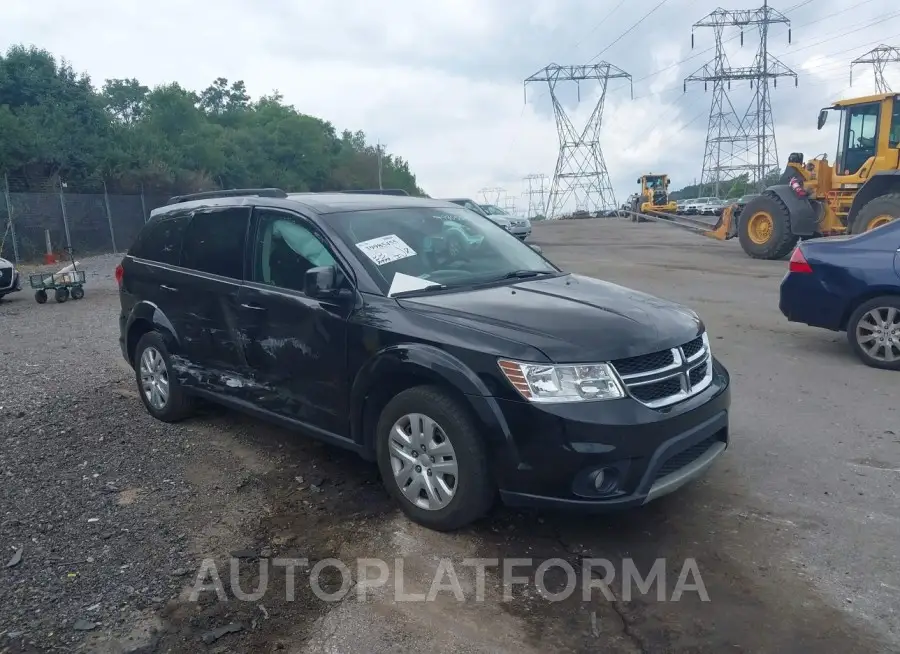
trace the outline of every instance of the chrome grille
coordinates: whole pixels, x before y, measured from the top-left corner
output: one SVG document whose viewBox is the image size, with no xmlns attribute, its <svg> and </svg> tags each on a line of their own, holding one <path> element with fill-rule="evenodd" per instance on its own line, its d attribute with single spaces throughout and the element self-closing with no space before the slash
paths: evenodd
<svg viewBox="0 0 900 654">
<path fill-rule="evenodd" d="M 702 335 L 679 347 L 650 354 L 613 361 L 612 364 L 622 380 L 629 394 L 640 402 L 651 408 L 658 408 L 670 405 L 688 398 L 701 392 L 712 382 L 712 360 L 708 337 L 705 331 Z"/>
<path fill-rule="evenodd" d="M 12 267 L 7 267 L 3 268 L 0 268 L 0 289 L 4 289 L 8 288 L 12 285 L 14 277 Z"/>
</svg>

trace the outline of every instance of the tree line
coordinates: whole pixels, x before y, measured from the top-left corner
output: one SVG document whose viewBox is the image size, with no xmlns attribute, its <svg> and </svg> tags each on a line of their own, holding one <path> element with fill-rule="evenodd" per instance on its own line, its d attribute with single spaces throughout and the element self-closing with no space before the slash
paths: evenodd
<svg viewBox="0 0 900 654">
<path fill-rule="evenodd" d="M 720 183 L 718 195 L 721 199 L 735 200 L 743 196 L 758 193 L 758 187 L 750 178 L 749 173 L 743 173 L 731 179 Z M 716 196 L 716 189 L 714 184 L 692 184 L 671 192 L 671 197 L 677 200 L 688 200 L 700 197 Z M 782 174 L 781 169 L 773 169 L 766 176 L 763 188 L 777 184 Z"/>
<path fill-rule="evenodd" d="M 38 47 L 15 45 L 0 56 L 0 173 L 15 181 L 17 191 L 41 191 L 62 181 L 82 192 L 103 192 L 104 182 L 109 193 L 136 193 L 179 194 L 219 188 L 277 187 L 292 191 L 324 191 L 378 187 L 379 155 L 383 187 L 424 195 L 404 158 L 378 151 L 362 131 L 338 131 L 330 122 L 295 110 L 277 91 L 253 101 L 242 82 L 219 78 L 199 93 L 173 83 L 150 88 L 136 79 L 109 79 L 97 90 L 87 74 L 76 72 L 69 63 Z"/>
</svg>

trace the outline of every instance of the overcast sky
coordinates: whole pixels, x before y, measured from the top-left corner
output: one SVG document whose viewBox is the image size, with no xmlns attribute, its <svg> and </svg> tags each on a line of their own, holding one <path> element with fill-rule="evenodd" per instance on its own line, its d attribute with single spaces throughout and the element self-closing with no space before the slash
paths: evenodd
<svg viewBox="0 0 900 654">
<path fill-rule="evenodd" d="M 315 0 L 155 0 L 150 3 L 98 0 L 27 2 L 5 1 L 0 26 L 0 47 L 30 42 L 68 59 L 75 68 L 89 73 L 98 87 L 106 77 L 136 77 L 148 85 L 174 81 L 199 90 L 216 78 L 243 79 L 254 97 L 277 89 L 301 111 L 327 119 L 339 129 L 360 129 L 408 160 L 421 185 L 431 196 L 477 196 L 483 187 L 503 187 L 524 206 L 522 176 L 533 173 L 552 175 L 559 147 L 547 86 L 529 85 L 528 104 L 523 99 L 523 79 L 552 63 L 563 65 L 607 61 L 629 72 L 634 78 L 634 101 L 622 81 L 611 81 L 601 135 L 604 153 L 619 204 L 635 189 L 634 179 L 644 171 L 670 172 L 675 189 L 700 177 L 711 94 L 699 83 L 683 94 L 682 80 L 711 59 L 712 29 L 696 29 L 694 51 L 691 47 L 692 24 L 716 8 L 753 8 L 736 1 L 669 0 L 614 44 L 661 0 Z M 871 66 L 855 66 L 853 86 L 849 87 L 849 61 L 881 43 L 900 46 L 900 7 L 895 0 L 789 0 L 771 5 L 792 20 L 792 45 L 783 25 L 770 29 L 770 52 L 799 74 L 799 88 L 785 79 L 772 94 L 779 158 L 783 162 L 791 151 L 833 154 L 837 139 L 832 122 L 820 133 L 815 128 L 817 110 L 837 98 L 875 92 Z M 579 104 L 570 84 L 567 111 L 579 128 L 593 108 L 595 87 L 583 86 Z M 750 64 L 758 36 L 748 30 L 743 49 L 737 37 L 725 45 L 732 65 Z M 741 111 L 749 100 L 750 89 L 734 85 L 732 95 Z M 899 63 L 889 78 L 894 89 L 900 89 Z M 733 27 L 725 39 L 740 33 Z"/>
</svg>

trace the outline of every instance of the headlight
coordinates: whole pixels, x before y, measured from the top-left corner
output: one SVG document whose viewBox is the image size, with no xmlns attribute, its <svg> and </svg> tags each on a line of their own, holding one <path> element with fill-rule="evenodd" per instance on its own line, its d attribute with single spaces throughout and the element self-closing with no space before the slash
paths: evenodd
<svg viewBox="0 0 900 654">
<path fill-rule="evenodd" d="M 610 366 L 604 363 L 577 365 L 559 365 L 524 363 L 499 359 L 498 364 L 504 375 L 523 397 L 531 402 L 554 403 L 616 399 L 625 397 L 625 393 Z"/>
</svg>

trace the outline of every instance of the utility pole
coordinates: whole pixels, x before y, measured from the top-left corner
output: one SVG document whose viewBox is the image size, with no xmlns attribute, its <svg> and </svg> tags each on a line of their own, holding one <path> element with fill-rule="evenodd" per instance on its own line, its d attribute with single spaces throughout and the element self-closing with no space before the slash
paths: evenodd
<svg viewBox="0 0 900 654">
<path fill-rule="evenodd" d="M 382 179 L 382 174 L 383 146 L 379 141 L 376 146 L 377 156 L 377 164 L 378 182 L 378 186 L 379 190 L 383 190 Z"/>
<path fill-rule="evenodd" d="M 545 199 L 546 193 L 545 189 L 546 175 L 542 174 L 529 174 L 522 179 L 527 184 L 527 188 L 522 195 L 527 197 L 527 217 L 530 219 L 538 215 L 545 215 Z"/>
<path fill-rule="evenodd" d="M 861 64 L 872 64 L 874 71 L 876 89 L 878 93 L 891 93 L 892 91 L 885 77 L 884 72 L 888 64 L 893 63 L 900 63 L 900 48 L 884 45 L 882 44 L 853 60 L 850 67 L 850 84 L 852 87 L 853 75 L 853 66 Z"/>
<path fill-rule="evenodd" d="M 596 64 L 567 66 L 552 64 L 525 79 L 526 97 L 527 104 L 527 84 L 535 82 L 548 84 L 555 116 L 559 143 L 559 152 L 550 190 L 545 217 L 549 219 L 555 218 L 570 201 L 574 201 L 574 209 L 593 211 L 616 208 L 617 204 L 600 143 L 600 132 L 609 80 L 621 78 L 632 81 L 631 75 L 623 70 L 606 62 Z M 575 82 L 578 86 L 578 99 L 580 100 L 581 83 L 587 81 L 599 82 L 600 92 L 592 113 L 586 124 L 580 131 L 575 128 L 556 93 L 557 84 L 561 82 Z"/>
<path fill-rule="evenodd" d="M 778 77 L 793 77 L 796 86 L 798 82 L 796 73 L 768 52 L 768 30 L 770 25 L 781 23 L 790 25 L 789 19 L 769 6 L 765 0 L 761 8 L 750 10 L 731 10 L 717 9 L 693 25 L 693 29 L 700 27 L 713 27 L 716 54 L 714 59 L 683 80 L 685 92 L 689 82 L 703 82 L 706 91 L 712 83 L 712 98 L 701 180 L 701 195 L 708 186 L 715 195 L 721 197 L 723 186 L 744 174 L 748 175 L 759 190 L 763 190 L 767 173 L 779 165 L 769 89 L 769 79 L 776 88 Z M 740 27 L 742 46 L 744 41 L 744 27 L 755 27 L 759 29 L 759 45 L 753 65 L 745 67 L 730 67 L 724 48 L 722 35 L 727 27 Z M 729 95 L 732 81 L 749 81 L 754 96 L 747 110 L 739 115 Z M 692 48 L 695 42 L 692 29 Z M 789 27 L 788 42 L 792 38 Z M 732 185 L 728 184 L 726 196 Z"/>
<path fill-rule="evenodd" d="M 486 187 L 479 190 L 485 204 L 491 204 L 498 206 L 501 204 L 502 200 L 507 194 L 506 188 L 500 187 Z"/>
</svg>

